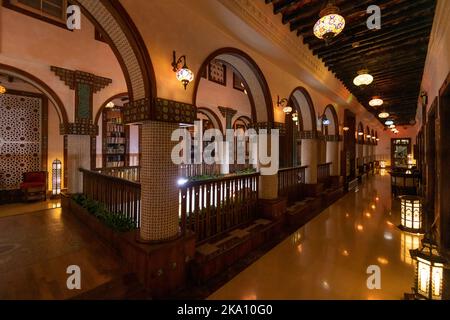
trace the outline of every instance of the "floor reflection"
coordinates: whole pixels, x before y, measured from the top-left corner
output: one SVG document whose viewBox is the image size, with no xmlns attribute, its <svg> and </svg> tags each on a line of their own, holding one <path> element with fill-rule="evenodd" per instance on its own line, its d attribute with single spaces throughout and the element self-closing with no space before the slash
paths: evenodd
<svg viewBox="0 0 450 320">
<path fill-rule="evenodd" d="M 356 192 L 351 192 L 326 210 L 318 217 L 296 232 L 289 238 L 257 261 L 212 295 L 209 299 L 246 299 L 250 297 L 260 299 L 401 299 L 406 291 L 410 293 L 414 277 L 414 266 L 408 251 L 420 245 L 420 237 L 402 232 L 396 227 L 400 221 L 400 214 L 397 205 L 391 205 L 390 182 L 389 176 L 370 177 Z M 381 270 L 381 290 L 369 290 L 367 286 L 368 267 L 373 265 L 379 266 Z"/>
</svg>

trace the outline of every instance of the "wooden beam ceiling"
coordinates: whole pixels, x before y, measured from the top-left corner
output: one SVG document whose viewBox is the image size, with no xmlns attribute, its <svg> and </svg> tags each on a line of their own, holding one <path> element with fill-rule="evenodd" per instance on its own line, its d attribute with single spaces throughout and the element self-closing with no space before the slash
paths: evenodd
<svg viewBox="0 0 450 320">
<path fill-rule="evenodd" d="M 281 14 L 283 24 L 289 24 L 290 30 L 296 34 L 328 68 L 358 100 L 365 107 L 376 116 L 382 110 L 389 111 L 399 125 L 407 125 L 412 123 L 415 118 L 423 73 L 436 4 L 436 0 L 334 0 L 346 20 L 346 26 L 343 32 L 328 44 L 314 36 L 313 31 L 314 25 L 318 19 L 320 11 L 326 6 L 328 0 L 265 0 L 266 3 L 272 5 L 274 14 Z M 382 18 L 381 30 L 369 30 L 366 23 L 369 16 L 366 11 L 369 5 L 377 5 L 381 8 Z M 355 86 L 353 80 L 359 69 L 367 68 L 374 77 L 374 82 L 369 86 L 363 89 Z M 369 106 L 369 101 L 376 95 L 381 96 L 385 103 L 383 107 L 378 109 Z"/>
</svg>

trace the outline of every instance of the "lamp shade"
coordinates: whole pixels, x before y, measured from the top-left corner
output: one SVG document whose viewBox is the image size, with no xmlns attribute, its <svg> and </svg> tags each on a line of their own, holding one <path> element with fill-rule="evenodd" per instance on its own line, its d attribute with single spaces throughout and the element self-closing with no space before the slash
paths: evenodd
<svg viewBox="0 0 450 320">
<path fill-rule="evenodd" d="M 184 86 L 186 88 L 188 84 L 194 80 L 194 74 L 190 69 L 185 66 L 182 68 L 178 69 L 178 70 L 176 73 L 176 77 L 178 81 L 182 82 L 182 83 Z"/>
<path fill-rule="evenodd" d="M 377 97 L 374 97 L 373 99 L 369 101 L 369 105 L 373 107 L 377 107 L 382 106 L 384 102 L 381 98 Z"/>
<path fill-rule="evenodd" d="M 370 85 L 374 80 L 373 76 L 369 74 L 367 70 L 360 70 L 357 77 L 355 77 L 354 81 L 353 81 L 356 86 L 363 86 Z"/>
<path fill-rule="evenodd" d="M 340 15 L 336 13 L 332 13 L 321 17 L 316 23 L 313 30 L 316 37 L 320 39 L 325 39 L 325 40 L 333 38 L 340 34 L 344 30 L 345 26 L 345 19 Z"/>
<path fill-rule="evenodd" d="M 0 94 L 2 94 L 6 93 L 6 88 L 4 86 L 0 85 Z"/>
<path fill-rule="evenodd" d="M 429 239 L 427 238 L 422 241 L 422 248 L 410 251 L 411 256 L 416 263 L 415 286 L 413 287 L 418 298 L 432 300 L 441 300 L 449 298 L 448 288 L 446 286 L 447 281 L 444 281 L 448 276 L 447 260 L 440 255 L 438 247 Z"/>
<path fill-rule="evenodd" d="M 60 160 L 56 159 L 55 159 L 52 164 L 52 195 L 54 196 L 58 196 L 61 192 L 62 168 L 62 164 Z"/>
<path fill-rule="evenodd" d="M 423 200 L 421 197 L 411 196 L 401 196 L 399 197 L 401 204 L 401 223 L 400 228 L 406 231 L 414 233 L 423 233 L 423 215 L 422 204 Z"/>
<path fill-rule="evenodd" d="M 385 119 L 389 117 L 391 115 L 387 112 L 383 112 L 379 113 L 378 117 L 381 119 Z"/>
</svg>

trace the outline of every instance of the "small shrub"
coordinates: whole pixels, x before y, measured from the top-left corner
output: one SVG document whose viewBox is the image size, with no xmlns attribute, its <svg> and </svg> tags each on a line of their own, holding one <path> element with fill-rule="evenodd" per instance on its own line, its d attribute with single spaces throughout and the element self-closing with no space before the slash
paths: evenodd
<svg viewBox="0 0 450 320">
<path fill-rule="evenodd" d="M 116 231 L 123 232 L 127 232 L 136 229 L 135 222 L 130 218 L 126 216 L 122 213 L 115 213 L 109 212 L 104 204 L 87 198 L 86 196 L 81 194 L 82 195 L 74 195 L 72 198 L 76 203 L 87 210 L 90 214 L 94 216 L 101 221 L 107 226 Z"/>
</svg>

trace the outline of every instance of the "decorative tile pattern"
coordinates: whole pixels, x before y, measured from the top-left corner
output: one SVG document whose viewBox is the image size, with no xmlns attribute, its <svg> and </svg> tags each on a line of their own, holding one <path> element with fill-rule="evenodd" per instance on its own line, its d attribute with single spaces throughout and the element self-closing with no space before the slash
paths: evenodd
<svg viewBox="0 0 450 320">
<path fill-rule="evenodd" d="M 18 189 L 22 179 L 22 173 L 41 170 L 41 161 L 42 99 L 35 97 L 28 97 L 9 94 L 0 95 L 0 155 L 0 189 L 7 190 Z"/>
<path fill-rule="evenodd" d="M 60 134 L 63 135 L 82 135 L 97 136 L 99 132 L 99 129 L 97 125 L 94 125 L 90 119 L 76 119 L 78 120 L 74 123 L 61 124 L 60 129 Z"/>
<path fill-rule="evenodd" d="M 138 60 L 131 44 L 116 18 L 112 15 L 101 1 L 83 0 L 78 0 L 79 3 L 88 10 L 90 14 L 94 17 L 115 45 L 117 51 L 121 57 L 128 73 L 131 83 L 133 98 L 137 100 L 145 98 L 145 90 L 143 77 Z"/>
<path fill-rule="evenodd" d="M 228 85 L 227 84 L 227 69 L 226 65 L 222 62 L 217 60 L 214 60 L 210 62 L 208 70 L 208 78 L 209 80 L 224 86 Z"/>
<path fill-rule="evenodd" d="M 54 66 L 51 66 L 51 71 L 53 71 L 70 89 L 75 90 L 76 85 L 77 83 L 91 86 L 94 93 L 98 92 L 105 88 L 112 83 L 112 79 L 102 77 L 92 74 L 86 72 L 70 70 Z"/>
<path fill-rule="evenodd" d="M 160 98 L 156 98 L 153 104 L 150 103 L 150 99 L 143 99 L 131 102 L 124 109 L 124 120 L 127 124 L 151 120 L 176 123 L 193 123 L 196 119 L 196 107 L 193 105 L 170 100 Z"/>
<path fill-rule="evenodd" d="M 177 185 L 178 171 L 178 167 L 171 161 L 171 152 L 176 143 L 171 141 L 172 132 L 178 128 L 177 124 L 161 122 L 145 121 L 142 126 L 142 133 L 141 184 L 142 188 L 141 193 L 142 204 L 141 217 L 141 239 L 145 241 L 160 241 L 172 239 L 179 234 L 179 222 L 178 218 L 179 210 L 179 193 Z"/>
<path fill-rule="evenodd" d="M 331 142 L 338 142 L 343 141 L 343 137 L 339 135 L 329 135 L 325 136 L 326 141 Z"/>
</svg>

